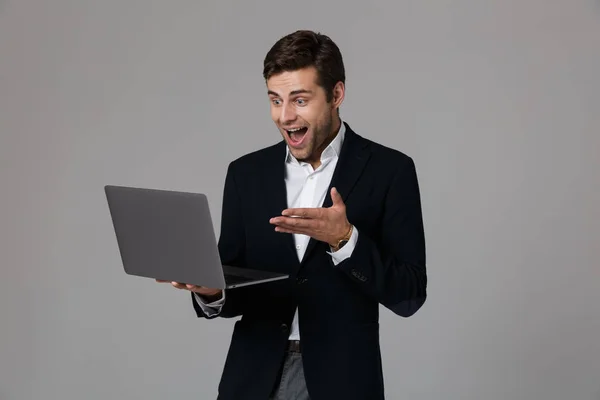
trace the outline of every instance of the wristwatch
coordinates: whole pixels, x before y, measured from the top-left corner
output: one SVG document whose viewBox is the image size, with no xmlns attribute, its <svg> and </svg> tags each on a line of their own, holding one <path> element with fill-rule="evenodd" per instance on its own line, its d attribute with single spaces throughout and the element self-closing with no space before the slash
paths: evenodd
<svg viewBox="0 0 600 400">
<path fill-rule="evenodd" d="M 351 237 L 353 230 L 353 225 L 351 225 L 349 230 L 345 236 L 341 238 L 335 246 L 332 246 L 332 248 L 334 252 L 339 250 L 346 244 L 347 244 Z"/>
</svg>

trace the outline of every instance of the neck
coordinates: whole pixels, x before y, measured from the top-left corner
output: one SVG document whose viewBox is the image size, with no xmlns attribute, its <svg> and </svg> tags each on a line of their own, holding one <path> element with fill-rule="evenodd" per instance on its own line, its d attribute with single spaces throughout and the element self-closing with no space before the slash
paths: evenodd
<svg viewBox="0 0 600 400">
<path fill-rule="evenodd" d="M 336 113 L 333 119 L 331 132 L 321 145 L 315 155 L 313 159 L 309 161 L 312 167 L 316 170 L 321 164 L 321 156 L 326 147 L 333 141 L 339 132 L 341 127 L 341 120 L 338 114 Z"/>
</svg>

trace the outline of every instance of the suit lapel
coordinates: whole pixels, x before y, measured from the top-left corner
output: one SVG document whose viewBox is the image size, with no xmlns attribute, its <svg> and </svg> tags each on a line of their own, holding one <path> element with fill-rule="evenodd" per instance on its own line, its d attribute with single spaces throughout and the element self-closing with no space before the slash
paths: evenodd
<svg viewBox="0 0 600 400">
<path fill-rule="evenodd" d="M 346 123 L 346 130 L 344 142 L 341 149 L 340 155 L 324 200 L 322 207 L 332 207 L 331 190 L 332 186 L 337 188 L 345 203 L 362 173 L 371 153 L 367 149 L 368 142 L 353 132 Z M 312 238 L 309 241 L 303 261 L 307 259 L 311 251 L 313 251 L 317 241 Z"/>
<path fill-rule="evenodd" d="M 266 208 L 267 216 L 267 220 L 273 217 L 280 216 L 282 211 L 288 207 L 287 200 L 287 193 L 285 181 L 285 165 L 286 143 L 283 141 L 273 147 L 271 152 L 265 161 L 261 175 L 264 187 L 262 191 L 265 195 L 262 199 Z M 293 266 L 296 271 L 299 262 L 295 248 L 294 240 L 292 235 L 279 233 L 274 231 L 275 226 L 271 225 L 273 233 L 274 246 L 283 246 L 286 250 L 286 254 L 290 254 L 290 259 L 283 262 Z"/>
</svg>

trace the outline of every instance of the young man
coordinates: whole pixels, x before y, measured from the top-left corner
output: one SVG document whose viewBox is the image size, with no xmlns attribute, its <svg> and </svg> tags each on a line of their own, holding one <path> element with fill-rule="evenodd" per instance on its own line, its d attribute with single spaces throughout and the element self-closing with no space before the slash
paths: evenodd
<svg viewBox="0 0 600 400">
<path fill-rule="evenodd" d="M 235 325 L 219 388 L 219 399 L 384 399 L 384 389 L 379 339 L 379 303 L 404 318 L 413 315 L 425 302 L 427 281 L 425 262 L 425 245 L 419 189 L 414 162 L 406 155 L 359 136 L 338 115 L 345 93 L 345 72 L 340 50 L 329 37 L 309 31 L 297 31 L 279 40 L 265 56 L 264 71 L 272 118 L 283 138 L 278 144 L 243 156 L 229 164 L 225 182 L 219 249 L 224 264 L 291 274 L 288 280 L 222 291 L 173 282 L 174 287 L 191 291 L 193 304 L 199 318 L 242 317 Z"/>
</svg>

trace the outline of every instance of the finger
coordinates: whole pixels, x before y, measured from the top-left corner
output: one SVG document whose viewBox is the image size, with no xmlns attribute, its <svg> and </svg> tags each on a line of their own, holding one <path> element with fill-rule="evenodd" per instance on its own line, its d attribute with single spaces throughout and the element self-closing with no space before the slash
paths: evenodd
<svg viewBox="0 0 600 400">
<path fill-rule="evenodd" d="M 303 218 L 289 217 L 275 217 L 270 219 L 270 223 L 274 225 L 282 226 L 283 225 L 290 227 L 292 226 L 296 226 L 297 222 L 298 221 L 302 219 Z"/>
<path fill-rule="evenodd" d="M 314 229 L 319 227 L 320 220 L 314 219 L 293 218 L 289 217 L 279 217 L 275 223 L 275 225 L 288 229 Z"/>
<path fill-rule="evenodd" d="M 177 282 L 172 281 L 171 284 L 176 288 L 180 289 L 184 289 L 187 287 L 184 284 Z"/>
<path fill-rule="evenodd" d="M 170 281 L 164 280 L 156 279 L 156 282 L 161 283 L 167 283 Z"/>
<path fill-rule="evenodd" d="M 185 287 L 186 289 L 191 290 L 197 290 L 201 288 L 201 287 L 196 285 L 190 284 L 186 284 Z"/>
<path fill-rule="evenodd" d="M 332 187 L 331 192 L 331 196 L 333 204 L 334 205 L 344 205 L 343 199 L 335 187 Z"/>
<path fill-rule="evenodd" d="M 282 214 L 284 216 L 294 218 L 308 218 L 312 219 L 319 218 L 321 214 L 320 213 L 321 210 L 317 208 L 291 208 L 283 211 Z"/>
<path fill-rule="evenodd" d="M 275 228 L 277 230 L 284 230 L 291 233 L 301 233 L 308 234 L 317 232 L 321 230 L 319 227 L 317 222 L 313 223 L 307 224 L 277 224 Z"/>
</svg>

